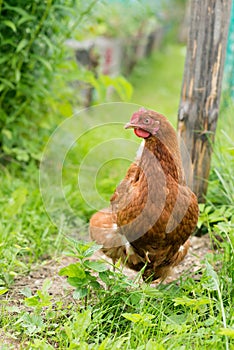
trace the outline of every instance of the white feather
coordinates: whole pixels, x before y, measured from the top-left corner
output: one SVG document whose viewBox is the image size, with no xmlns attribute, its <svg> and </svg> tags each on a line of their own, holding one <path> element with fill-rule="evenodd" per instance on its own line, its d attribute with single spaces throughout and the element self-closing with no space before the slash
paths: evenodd
<svg viewBox="0 0 234 350">
<path fill-rule="evenodd" d="M 185 249 L 183 245 L 181 245 L 179 249 L 179 252 L 183 252 L 184 248 Z"/>
<path fill-rule="evenodd" d="M 145 143 L 145 139 L 144 141 L 143 139 L 137 151 L 136 156 L 136 160 L 140 160 L 140 158 L 141 158 Z"/>
</svg>

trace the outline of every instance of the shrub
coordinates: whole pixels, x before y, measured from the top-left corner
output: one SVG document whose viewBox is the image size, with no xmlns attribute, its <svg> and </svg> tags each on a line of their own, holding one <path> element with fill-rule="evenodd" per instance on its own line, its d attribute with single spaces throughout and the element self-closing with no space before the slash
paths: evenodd
<svg viewBox="0 0 234 350">
<path fill-rule="evenodd" d="M 35 138 L 41 118 L 45 115 L 48 109 L 46 99 L 51 93 L 50 88 L 56 69 L 56 64 L 63 58 L 64 48 L 63 42 L 84 16 L 89 13 L 94 2 L 89 1 L 84 4 L 76 0 L 52 0 L 42 1 L 38 0 L 26 2 L 22 0 L 3 0 L 0 5 L 0 50 L 1 54 L 0 61 L 0 142 L 1 158 L 14 157 L 21 161 L 27 161 L 30 156 L 36 156 L 32 144 L 27 143 L 27 139 L 33 136 Z"/>
</svg>

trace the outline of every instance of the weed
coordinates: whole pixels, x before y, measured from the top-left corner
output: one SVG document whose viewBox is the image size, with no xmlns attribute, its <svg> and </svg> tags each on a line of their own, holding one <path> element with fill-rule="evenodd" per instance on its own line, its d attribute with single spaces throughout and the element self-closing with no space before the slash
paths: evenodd
<svg viewBox="0 0 234 350">
<path fill-rule="evenodd" d="M 76 288 L 75 292 L 72 294 L 75 299 L 85 298 L 85 307 L 87 307 L 87 301 L 89 296 L 92 289 L 96 290 L 101 288 L 101 286 L 93 272 L 101 273 L 107 270 L 106 265 L 101 261 L 92 261 L 88 259 L 93 255 L 93 253 L 100 249 L 101 246 L 97 245 L 93 242 L 84 243 L 86 242 L 71 240 L 72 245 L 70 245 L 70 252 L 67 254 L 78 259 L 78 263 L 73 263 L 65 267 L 60 270 L 59 275 L 68 277 L 67 282 L 72 286 Z"/>
</svg>

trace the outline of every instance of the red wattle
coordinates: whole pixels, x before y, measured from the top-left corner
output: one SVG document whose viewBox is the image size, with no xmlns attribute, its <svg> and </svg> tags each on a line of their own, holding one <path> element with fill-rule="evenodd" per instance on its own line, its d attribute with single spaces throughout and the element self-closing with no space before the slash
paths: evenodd
<svg viewBox="0 0 234 350">
<path fill-rule="evenodd" d="M 142 129 L 138 128 L 134 128 L 134 132 L 136 135 L 137 136 L 143 138 L 148 138 L 150 135 L 150 133 Z"/>
</svg>

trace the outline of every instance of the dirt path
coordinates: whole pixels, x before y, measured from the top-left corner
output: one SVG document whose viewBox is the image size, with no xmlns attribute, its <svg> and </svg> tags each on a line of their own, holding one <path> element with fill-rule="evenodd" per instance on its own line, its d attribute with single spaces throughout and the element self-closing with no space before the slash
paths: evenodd
<svg viewBox="0 0 234 350">
<path fill-rule="evenodd" d="M 45 279 L 48 278 L 52 280 L 52 285 L 50 289 L 50 292 L 54 297 L 65 298 L 70 287 L 66 282 L 66 278 L 59 276 L 58 273 L 61 268 L 75 261 L 68 257 L 63 257 L 59 259 L 47 261 L 40 266 L 34 266 L 28 276 L 21 277 L 16 280 L 11 290 L 9 291 L 7 299 L 13 302 L 15 298 L 22 299 L 22 294 L 19 292 L 26 287 L 31 288 L 32 294 L 36 292 L 37 289 L 40 289 Z M 191 247 L 187 256 L 181 264 L 175 268 L 172 276 L 168 277 L 165 283 L 168 283 L 179 278 L 183 272 L 188 271 L 191 277 L 202 265 L 202 261 L 207 253 L 211 250 L 211 245 L 209 235 L 200 237 L 191 237 Z M 133 279 L 137 273 L 127 268 L 122 269 L 126 275 Z M 103 259 L 108 260 L 105 255 L 98 251 L 91 259 Z"/>
<path fill-rule="evenodd" d="M 74 259 L 67 257 L 61 257 L 61 258 L 43 262 L 40 266 L 36 265 L 32 267 L 31 272 L 26 276 L 22 276 L 17 279 L 9 292 L 1 297 L 2 301 L 9 306 L 16 306 L 20 308 L 25 308 L 23 301 L 25 296 L 20 292 L 25 288 L 29 288 L 33 295 L 39 288 L 40 290 L 46 278 L 49 278 L 52 282 L 49 292 L 55 300 L 61 300 L 71 302 L 72 300 L 72 293 L 73 289 L 66 283 L 66 278 L 58 275 L 59 270 L 63 267 L 75 261 Z M 205 235 L 200 238 L 196 237 L 191 237 L 191 247 L 188 254 L 182 263 L 174 269 L 173 275 L 167 278 L 163 283 L 169 283 L 179 278 L 184 272 L 189 271 L 189 276 L 194 276 L 195 272 L 202 267 L 202 262 L 206 254 L 211 251 L 211 244 L 209 236 Z M 14 348 L 14 350 L 20 349 L 20 344 L 14 339 L 0 330 L 0 345 L 6 344 L 10 349 Z M 133 279 L 137 275 L 134 271 L 124 268 L 123 273 Z M 108 260 L 102 252 L 97 252 L 91 259 L 103 259 Z M 153 284 L 157 287 L 157 282 Z"/>
</svg>

